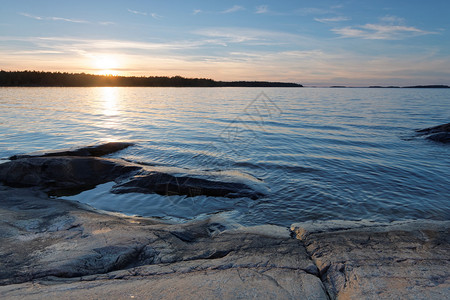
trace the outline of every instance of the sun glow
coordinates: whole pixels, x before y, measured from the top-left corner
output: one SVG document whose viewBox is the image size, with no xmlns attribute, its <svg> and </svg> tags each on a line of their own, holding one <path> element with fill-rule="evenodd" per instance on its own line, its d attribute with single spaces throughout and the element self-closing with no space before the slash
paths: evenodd
<svg viewBox="0 0 450 300">
<path fill-rule="evenodd" d="M 94 66 L 98 71 L 96 72 L 100 75 L 118 75 L 118 73 L 117 69 L 119 66 L 119 59 L 114 56 L 108 55 L 106 56 L 96 56 L 94 59 Z"/>
</svg>

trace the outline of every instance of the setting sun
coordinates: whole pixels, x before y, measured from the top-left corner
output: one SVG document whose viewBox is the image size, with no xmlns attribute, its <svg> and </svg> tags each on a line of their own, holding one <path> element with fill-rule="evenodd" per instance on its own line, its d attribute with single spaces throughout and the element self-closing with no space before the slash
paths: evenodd
<svg viewBox="0 0 450 300">
<path fill-rule="evenodd" d="M 97 73 L 101 75 L 117 75 L 118 73 L 116 69 L 118 68 L 119 64 L 118 60 L 116 57 L 112 56 L 98 56 L 94 58 L 94 64 L 95 68 L 99 71 Z"/>
</svg>

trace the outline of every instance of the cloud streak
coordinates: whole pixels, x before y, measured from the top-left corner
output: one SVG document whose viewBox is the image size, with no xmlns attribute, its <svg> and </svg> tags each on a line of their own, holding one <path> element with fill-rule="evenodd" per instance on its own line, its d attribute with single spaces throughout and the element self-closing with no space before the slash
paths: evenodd
<svg viewBox="0 0 450 300">
<path fill-rule="evenodd" d="M 418 36 L 432 34 L 436 34 L 436 32 L 427 31 L 411 26 L 406 26 L 404 19 L 394 16 L 386 16 L 381 19 L 381 23 L 368 23 L 364 25 L 350 26 L 330 29 L 335 33 L 344 38 L 358 38 L 372 40 L 398 40 Z"/>
<path fill-rule="evenodd" d="M 162 19 L 162 16 L 155 13 L 149 13 L 141 11 L 134 10 L 130 9 L 127 9 L 128 11 L 129 12 L 136 15 L 149 16 L 150 16 L 155 19 L 158 20 Z"/>
<path fill-rule="evenodd" d="M 158 20 L 162 19 L 164 17 L 155 13 L 151 13 L 150 16 L 155 19 Z"/>
<path fill-rule="evenodd" d="M 128 9 L 128 13 L 129 12 L 133 14 L 147 16 L 147 12 L 138 11 L 136 10 Z"/>
<path fill-rule="evenodd" d="M 365 24 L 365 25 L 353 27 L 333 28 L 332 31 L 344 38 L 359 38 L 373 40 L 396 40 L 423 35 L 432 34 L 436 33 L 422 30 L 415 27 L 408 26 L 392 25 L 370 24 Z"/>
<path fill-rule="evenodd" d="M 239 11 L 245 10 L 245 8 L 243 6 L 235 5 L 234 6 L 230 8 L 223 11 L 221 12 L 224 14 L 233 13 Z"/>
<path fill-rule="evenodd" d="M 314 42 L 309 38 L 295 34 L 288 33 L 280 31 L 263 30 L 259 29 L 240 27 L 212 27 L 210 28 L 205 28 L 194 31 L 192 33 L 209 38 L 207 41 L 210 44 L 215 44 L 225 46 L 230 46 L 234 44 L 244 44 L 250 46 L 276 46 L 293 47 L 300 44 L 313 44 Z"/>
<path fill-rule="evenodd" d="M 340 16 L 336 17 L 324 18 L 314 18 L 315 21 L 322 23 L 328 23 L 339 22 L 351 20 L 349 19 L 351 18 Z"/>
<path fill-rule="evenodd" d="M 62 21 L 74 23 L 83 23 L 87 24 L 91 23 L 91 22 L 84 20 L 78 19 L 74 19 L 58 17 L 45 17 L 37 16 L 26 13 L 21 12 L 20 15 L 37 20 L 44 21 Z"/>
</svg>

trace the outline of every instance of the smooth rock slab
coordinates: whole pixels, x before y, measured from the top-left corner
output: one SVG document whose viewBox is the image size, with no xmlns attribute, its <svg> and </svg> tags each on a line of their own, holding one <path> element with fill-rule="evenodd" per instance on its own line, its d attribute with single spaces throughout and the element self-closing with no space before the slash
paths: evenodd
<svg viewBox="0 0 450 300">
<path fill-rule="evenodd" d="M 273 299 L 328 299 L 320 282 L 314 276 L 297 271 L 287 269 L 269 270 L 262 268 L 254 269 L 236 269 L 195 271 L 181 274 L 165 274 L 129 279 L 101 280 L 56 284 L 51 282 L 29 283 L 11 286 L 0 287 L 0 295 L 8 299 L 139 299 Z"/>
<path fill-rule="evenodd" d="M 370 224 L 370 222 L 323 222 L 299 224 L 292 225 L 292 229 L 305 244 L 308 251 L 317 266 L 329 294 L 332 298 L 345 299 L 448 299 L 450 294 L 450 221 L 445 222 L 423 221 L 412 221 L 408 222 L 396 222 L 392 224 Z"/>
<path fill-rule="evenodd" d="M 259 235 L 257 227 L 250 230 L 244 228 L 228 230 L 228 225 L 209 220 L 183 224 L 169 224 L 149 219 L 100 214 L 74 202 L 48 198 L 44 193 L 34 189 L 19 189 L 0 186 L 0 274 L 0 298 L 17 299 L 56 298 L 73 298 L 77 299 L 108 298 L 117 299 L 134 296 L 139 299 L 157 298 L 182 299 L 215 298 L 234 299 L 239 297 L 265 299 L 326 299 L 326 293 L 318 276 L 318 270 L 299 241 L 289 237 L 289 232 L 281 227 L 263 226 Z"/>
</svg>

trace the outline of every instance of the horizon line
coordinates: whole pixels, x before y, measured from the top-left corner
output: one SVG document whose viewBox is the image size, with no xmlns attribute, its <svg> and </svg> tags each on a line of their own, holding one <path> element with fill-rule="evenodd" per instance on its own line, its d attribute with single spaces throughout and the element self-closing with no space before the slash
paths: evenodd
<svg viewBox="0 0 450 300">
<path fill-rule="evenodd" d="M 11 73 L 15 72 L 20 73 L 32 72 L 41 73 L 48 73 L 76 75 L 83 75 L 103 77 L 141 78 L 150 78 L 154 77 L 165 78 L 175 78 L 179 77 L 185 79 L 189 79 L 210 80 L 219 83 L 223 82 L 224 83 L 243 82 L 250 83 L 254 82 L 255 83 L 271 83 L 292 84 L 301 85 L 302 87 L 317 88 L 387 88 L 398 88 L 421 87 L 431 87 L 450 88 L 450 84 L 424 84 L 402 85 L 380 85 L 374 84 L 364 85 L 342 84 L 305 84 L 297 82 L 278 81 L 266 80 L 217 80 L 212 78 L 202 77 L 186 77 L 178 74 L 169 76 L 167 75 L 143 75 L 139 76 L 133 75 L 109 74 L 98 74 L 82 72 L 58 71 L 30 70 L 7 70 L 1 69 L 0 72 L 7 72 Z"/>
</svg>

